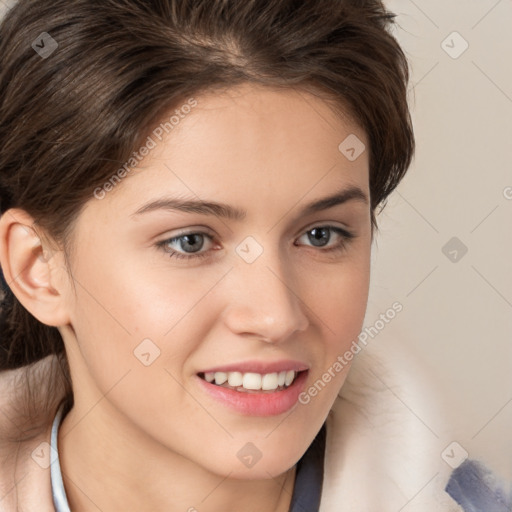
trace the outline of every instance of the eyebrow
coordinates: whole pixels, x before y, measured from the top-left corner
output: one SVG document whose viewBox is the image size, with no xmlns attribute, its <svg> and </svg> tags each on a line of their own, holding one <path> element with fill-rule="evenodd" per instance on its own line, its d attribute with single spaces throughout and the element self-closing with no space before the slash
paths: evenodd
<svg viewBox="0 0 512 512">
<path fill-rule="evenodd" d="M 196 200 L 173 198 L 161 198 L 150 202 L 144 205 L 131 215 L 133 216 L 138 215 L 157 210 L 161 210 L 180 211 L 188 213 L 194 213 L 206 215 L 213 215 L 231 220 L 240 221 L 246 217 L 247 211 L 230 205 L 213 201 Z M 352 186 L 340 190 L 334 194 L 317 200 L 308 204 L 300 210 L 300 214 L 304 216 L 327 209 L 352 201 L 357 201 L 365 204 L 369 203 L 367 195 L 357 186 Z"/>
</svg>

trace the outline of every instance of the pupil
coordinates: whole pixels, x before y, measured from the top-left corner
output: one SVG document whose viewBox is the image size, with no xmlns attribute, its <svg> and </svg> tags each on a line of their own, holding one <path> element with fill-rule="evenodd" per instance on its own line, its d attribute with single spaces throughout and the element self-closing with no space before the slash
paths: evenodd
<svg viewBox="0 0 512 512">
<path fill-rule="evenodd" d="M 185 240 L 187 245 L 193 245 L 193 244 L 197 237 L 201 237 L 203 235 L 195 234 L 188 234 L 190 235 L 185 235 L 181 238 Z M 201 249 L 203 244 L 201 243 L 199 247 L 196 248 L 196 250 L 200 250 Z M 182 249 L 186 250 L 188 248 L 184 247 L 184 246 L 183 242 L 182 245 L 181 243 Z M 189 251 L 192 252 L 196 252 L 194 251 Z"/>
<path fill-rule="evenodd" d="M 312 241 L 314 246 L 315 245 L 319 246 L 326 245 L 323 243 L 318 244 L 315 242 L 321 241 L 325 238 L 324 242 L 326 243 L 329 241 L 328 230 L 327 228 L 314 228 L 311 232 L 313 236 Z"/>
</svg>

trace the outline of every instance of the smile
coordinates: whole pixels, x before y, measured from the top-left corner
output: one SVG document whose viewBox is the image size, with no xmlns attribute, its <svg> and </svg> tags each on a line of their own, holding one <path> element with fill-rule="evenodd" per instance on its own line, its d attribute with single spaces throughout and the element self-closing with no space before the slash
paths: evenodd
<svg viewBox="0 0 512 512">
<path fill-rule="evenodd" d="M 269 392 L 282 391 L 292 385 L 296 378 L 299 372 L 292 370 L 262 374 L 251 372 L 242 373 L 238 371 L 228 372 L 212 372 L 200 373 L 199 376 L 207 382 L 225 388 L 234 390 L 240 392 L 254 393 L 255 392 Z"/>
<path fill-rule="evenodd" d="M 275 416 L 287 412 L 298 403 L 298 398 L 305 386 L 309 374 L 309 370 L 288 370 L 279 372 L 265 373 L 230 371 L 201 372 L 196 376 L 200 391 L 218 404 L 240 414 L 252 416 Z"/>
</svg>

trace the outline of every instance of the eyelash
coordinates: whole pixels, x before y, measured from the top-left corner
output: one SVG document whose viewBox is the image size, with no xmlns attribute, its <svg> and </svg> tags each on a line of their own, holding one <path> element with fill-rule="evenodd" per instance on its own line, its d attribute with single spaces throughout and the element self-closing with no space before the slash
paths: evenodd
<svg viewBox="0 0 512 512">
<path fill-rule="evenodd" d="M 184 237 L 192 235 L 201 235 L 213 240 L 213 237 L 203 232 L 195 232 L 187 232 L 175 237 L 160 241 L 155 245 L 162 250 L 172 258 L 188 260 L 198 259 L 208 257 L 210 251 L 186 254 L 176 251 L 167 249 L 168 244 L 175 242 Z M 304 235 L 316 229 L 328 229 L 337 234 L 341 237 L 340 241 L 333 247 L 326 249 L 319 248 L 320 252 L 327 253 L 336 253 L 344 251 L 351 240 L 356 237 L 356 235 L 336 226 L 326 225 L 319 225 L 313 227 L 305 232 Z"/>
</svg>

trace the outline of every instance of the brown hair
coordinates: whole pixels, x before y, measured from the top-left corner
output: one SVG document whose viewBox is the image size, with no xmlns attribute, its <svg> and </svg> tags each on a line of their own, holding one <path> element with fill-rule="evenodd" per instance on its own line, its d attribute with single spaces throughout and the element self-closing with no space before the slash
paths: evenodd
<svg viewBox="0 0 512 512">
<path fill-rule="evenodd" d="M 69 251 L 73 224 L 85 203 L 92 198 L 94 189 L 108 181 L 148 135 L 148 127 L 193 95 L 246 82 L 308 90 L 331 101 L 337 113 L 352 117 L 366 132 L 369 142 L 372 231 L 376 226 L 374 211 L 397 186 L 410 165 L 414 151 L 414 136 L 406 97 L 409 74 L 406 57 L 389 30 L 396 15 L 386 10 L 380 0 L 57 0 L 20 0 L 1 23 L 0 37 L 0 213 L 14 207 L 25 209 L 42 229 Z M 68 398 L 71 392 L 63 342 L 57 328 L 43 325 L 27 312 L 6 286 L 0 340 L 0 370 L 19 368 L 56 353 L 63 372 Z M 49 52 L 55 46 L 50 37 L 58 44 L 51 54 L 43 55 L 38 48 Z"/>
</svg>

